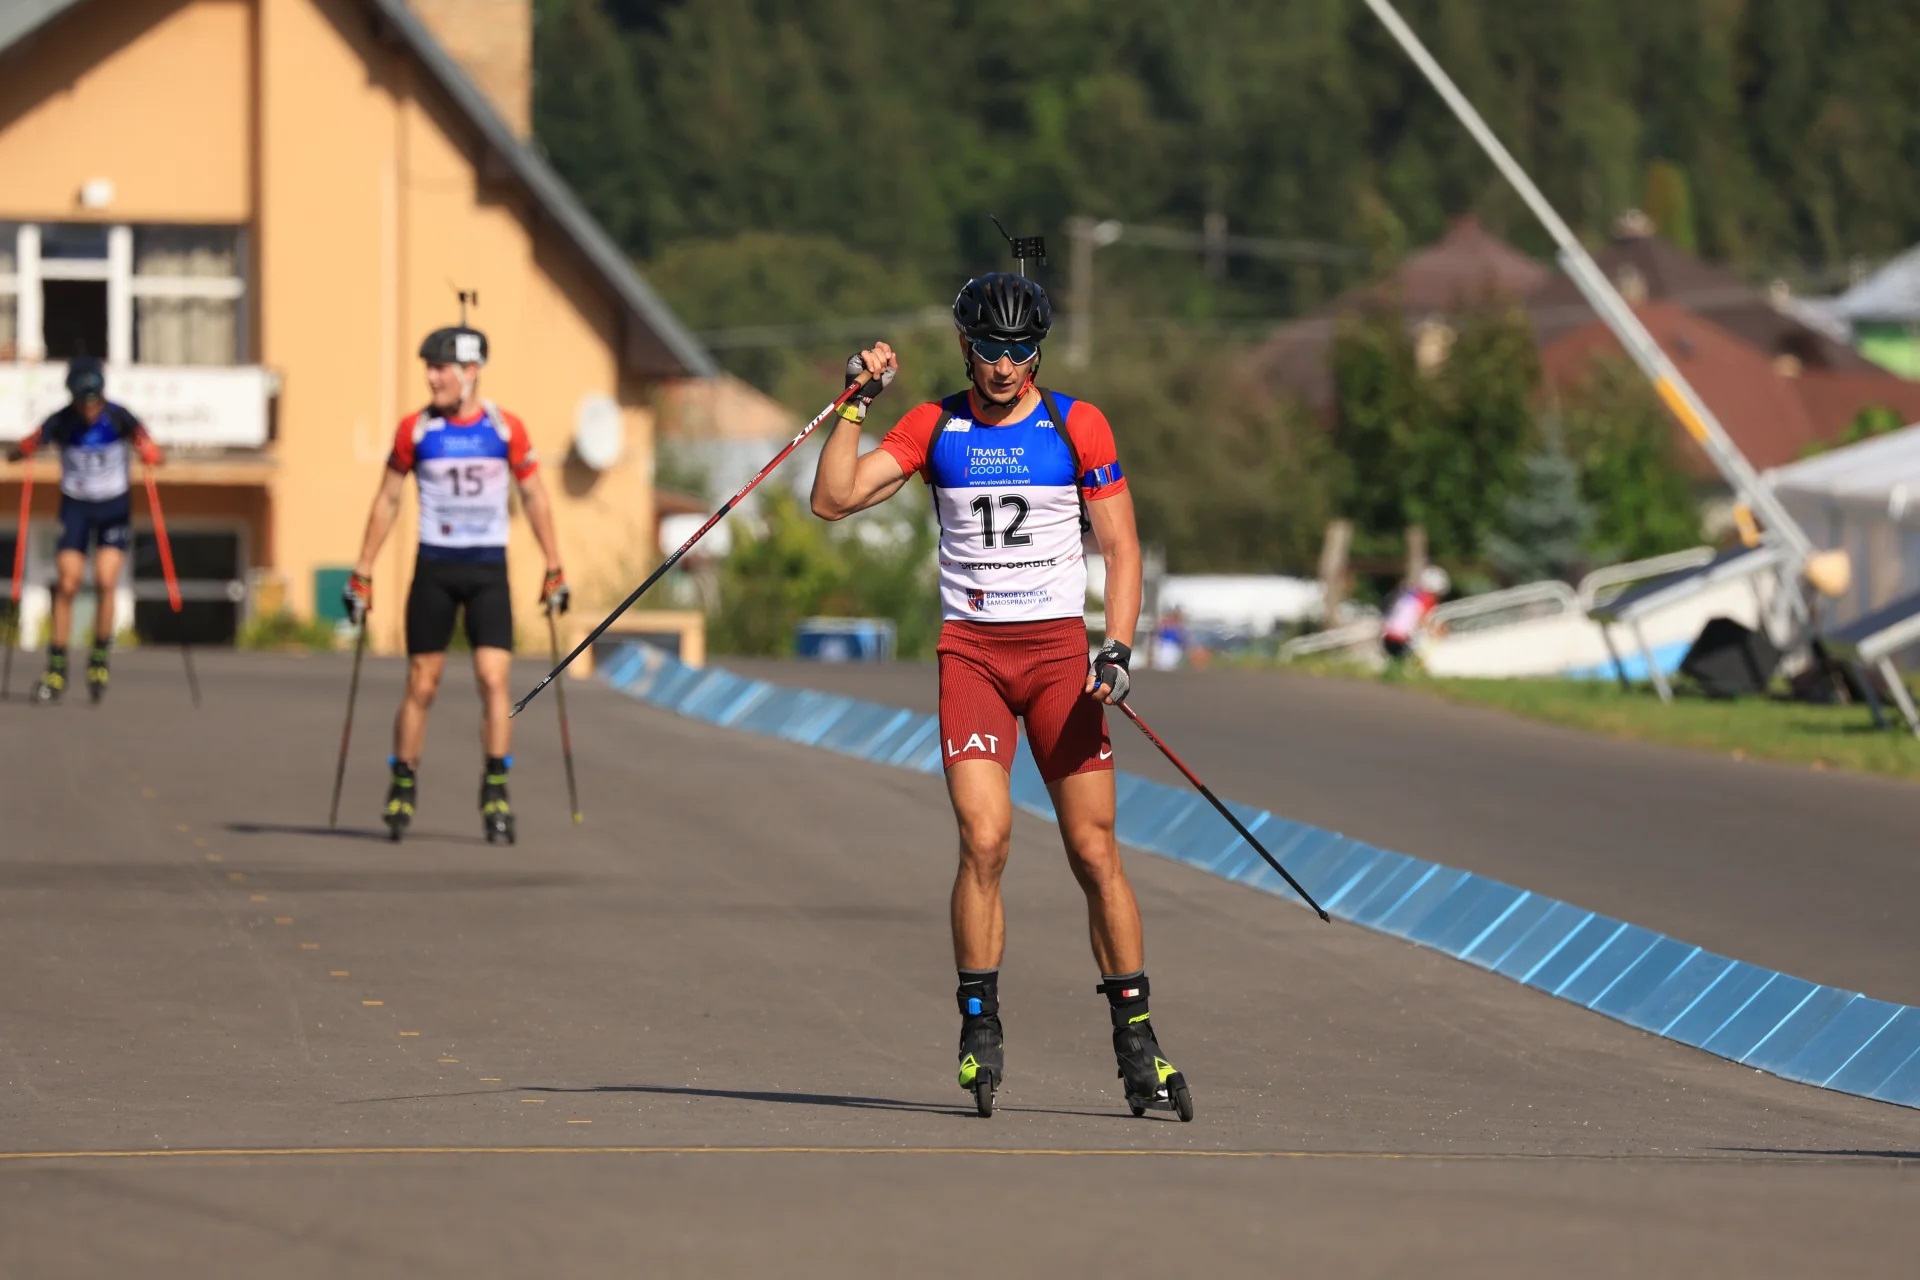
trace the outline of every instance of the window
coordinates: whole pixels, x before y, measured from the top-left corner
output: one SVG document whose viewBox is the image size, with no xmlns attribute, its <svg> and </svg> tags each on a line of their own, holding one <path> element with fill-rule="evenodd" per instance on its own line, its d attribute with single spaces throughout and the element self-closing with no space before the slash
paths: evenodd
<svg viewBox="0 0 1920 1280">
<path fill-rule="evenodd" d="M 142 226 L 91 224 L 0 224 L 0 361 L 24 358 L 66 359 L 80 355 L 102 356 L 110 362 L 197 366 L 231 366 L 245 359 L 243 232 L 236 227 Z"/>
<path fill-rule="evenodd" d="M 133 359 L 140 363 L 176 365 L 230 365 L 238 362 L 240 350 L 240 303 L 243 291 L 240 275 L 238 233 L 232 228 L 172 227 L 136 227 L 131 288 L 134 312 Z"/>
</svg>

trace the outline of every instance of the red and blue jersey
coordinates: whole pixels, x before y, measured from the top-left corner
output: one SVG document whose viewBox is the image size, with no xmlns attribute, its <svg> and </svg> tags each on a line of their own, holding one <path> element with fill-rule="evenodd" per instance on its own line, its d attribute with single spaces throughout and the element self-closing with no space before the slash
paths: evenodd
<svg viewBox="0 0 1920 1280">
<path fill-rule="evenodd" d="M 931 487 L 941 530 L 939 553 L 943 616 L 976 621 L 1031 621 L 1084 616 L 1086 576 L 1080 521 L 1082 495 L 1092 502 L 1126 490 L 1111 427 L 1099 409 L 1084 401 L 1049 391 L 1065 422 L 1055 424 L 1043 399 L 1021 418 L 997 425 L 976 421 L 969 392 L 913 408 L 880 443 L 908 474 L 919 473 Z"/>
<path fill-rule="evenodd" d="M 488 562 L 504 561 L 509 529 L 509 479 L 525 482 L 537 470 L 537 459 L 521 419 L 486 403 L 474 417 L 465 420 L 453 419 L 430 408 L 408 416 L 399 426 L 387 465 L 398 473 L 414 472 L 419 490 L 419 536 L 421 556 L 431 559 Z"/>
</svg>

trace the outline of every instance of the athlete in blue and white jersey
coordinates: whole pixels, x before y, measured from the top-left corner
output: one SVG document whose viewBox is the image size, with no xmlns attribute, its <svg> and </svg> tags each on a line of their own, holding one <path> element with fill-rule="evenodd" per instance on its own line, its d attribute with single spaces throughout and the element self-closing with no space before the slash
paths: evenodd
<svg viewBox="0 0 1920 1280">
<path fill-rule="evenodd" d="M 127 409 L 106 399 L 104 369 L 97 359 L 78 357 L 69 362 L 66 384 L 72 399 L 11 450 L 12 459 L 28 457 L 42 447 L 58 449 L 61 462 L 60 537 L 56 545 L 57 582 L 53 601 L 47 671 L 35 691 L 36 700 L 48 702 L 60 699 L 67 684 L 67 647 L 71 632 L 73 604 L 85 575 L 87 554 L 94 549 L 95 637 L 87 669 L 88 688 L 97 701 L 109 681 L 108 659 L 115 626 L 114 594 L 125 556 L 131 545 L 131 459 L 136 453 L 148 467 L 158 465 L 162 455 L 142 423 Z"/>
<path fill-rule="evenodd" d="M 464 326 L 436 329 L 420 345 L 430 403 L 401 421 L 369 516 L 360 554 L 343 595 L 352 620 L 360 623 L 371 606 L 373 563 L 398 516 L 407 476 L 413 474 L 419 489 L 418 553 L 405 611 L 408 684 L 394 724 L 390 787 L 384 818 L 396 841 L 412 819 L 429 710 L 435 698 L 457 618 L 463 617 L 483 706 L 481 736 L 485 755 L 480 803 L 487 839 L 515 839 L 507 788 L 511 736 L 508 683 L 515 630 L 507 570 L 511 492 L 516 488 L 547 565 L 539 603 L 558 614 L 570 603 L 551 508 L 526 429 L 519 418 L 480 398 L 478 381 L 488 353 L 485 334 Z"/>
<path fill-rule="evenodd" d="M 1128 665 L 1141 599 L 1141 560 L 1131 494 L 1119 463 L 1112 428 L 1095 405 L 1039 386 L 1040 345 L 1050 329 L 1050 305 L 1041 286 L 1023 276 L 995 272 L 966 282 L 953 306 L 969 386 L 966 391 L 911 409 L 871 452 L 859 453 L 859 421 L 899 367 L 895 351 L 881 342 L 848 361 L 848 379 L 870 375 L 821 451 L 811 499 L 815 514 L 836 520 L 886 501 L 917 474 L 929 485 L 940 524 L 939 573 L 944 620 L 938 647 L 940 726 L 947 785 L 959 828 L 959 862 L 950 905 L 961 1017 L 959 1081 L 986 1114 L 1005 1069 L 996 985 L 1006 932 L 1000 887 L 1012 836 L 1011 775 L 1019 719 L 1053 802 L 1071 869 L 1086 895 L 1092 945 L 1109 1005 L 1117 1062 L 1130 1108 L 1167 1107 L 1192 1117 L 1187 1083 L 1162 1053 L 1150 1020 L 1140 915 L 1114 838 L 1115 790 L 1103 705 L 1124 701 L 1131 686 Z M 1106 639 L 1090 668 L 1084 616 L 1087 577 L 1081 542 L 1087 530 L 1097 539 L 1107 567 Z"/>
</svg>

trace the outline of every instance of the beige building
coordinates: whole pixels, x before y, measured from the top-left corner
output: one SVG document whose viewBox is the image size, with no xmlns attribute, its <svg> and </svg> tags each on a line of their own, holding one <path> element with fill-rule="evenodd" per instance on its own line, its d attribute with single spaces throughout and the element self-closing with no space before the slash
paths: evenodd
<svg viewBox="0 0 1920 1280">
<path fill-rule="evenodd" d="M 711 362 L 527 142 L 530 112 L 531 0 L 10 0 L 0 8 L 0 441 L 19 437 L 64 400 L 64 359 L 83 353 L 107 358 L 109 394 L 147 421 L 169 453 L 160 487 L 196 642 L 229 640 L 248 613 L 283 603 L 300 616 L 337 610 L 332 584 L 352 561 L 397 421 L 425 401 L 417 347 L 425 332 L 458 319 L 457 288 L 478 291 L 473 318 L 493 347 L 482 393 L 526 420 L 556 506 L 565 563 L 583 606 L 615 601 L 656 561 L 652 407 L 672 380 L 711 375 Z M 377 567 L 373 643 L 396 650 L 413 549 L 410 506 Z M 34 462 L 28 579 L 43 591 L 51 570 L 58 473 L 45 457 Z M 532 640 L 541 561 L 523 518 L 516 516 L 511 564 L 524 641 Z M 141 630 L 164 637 L 173 629 L 149 556 L 137 568 Z M 23 468 L 0 467 L 0 549 L 10 567 Z"/>
</svg>

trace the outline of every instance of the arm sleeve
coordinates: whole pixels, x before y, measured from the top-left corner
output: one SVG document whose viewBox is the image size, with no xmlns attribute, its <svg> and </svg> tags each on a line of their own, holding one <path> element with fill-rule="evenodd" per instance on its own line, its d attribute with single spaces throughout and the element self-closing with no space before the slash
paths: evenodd
<svg viewBox="0 0 1920 1280">
<path fill-rule="evenodd" d="M 927 402 L 916 407 L 903 416 L 883 438 L 879 447 L 892 455 L 905 474 L 925 473 L 930 453 L 934 428 L 942 414 L 939 402 Z"/>
<path fill-rule="evenodd" d="M 1117 457 L 1117 448 L 1111 427 L 1106 417 L 1096 406 L 1077 400 L 1067 411 L 1067 426 L 1081 472 L 1079 484 L 1086 498 L 1091 501 L 1114 496 L 1126 490 L 1127 485 Z"/>
<path fill-rule="evenodd" d="M 414 429 L 419 415 L 415 413 L 404 418 L 399 425 L 387 463 L 389 469 L 404 474 L 412 471 L 415 460 Z"/>
<path fill-rule="evenodd" d="M 509 463 L 517 480 L 524 482 L 533 475 L 538 468 L 538 460 L 523 422 L 514 414 L 501 412 L 509 428 L 508 453 Z"/>
</svg>

